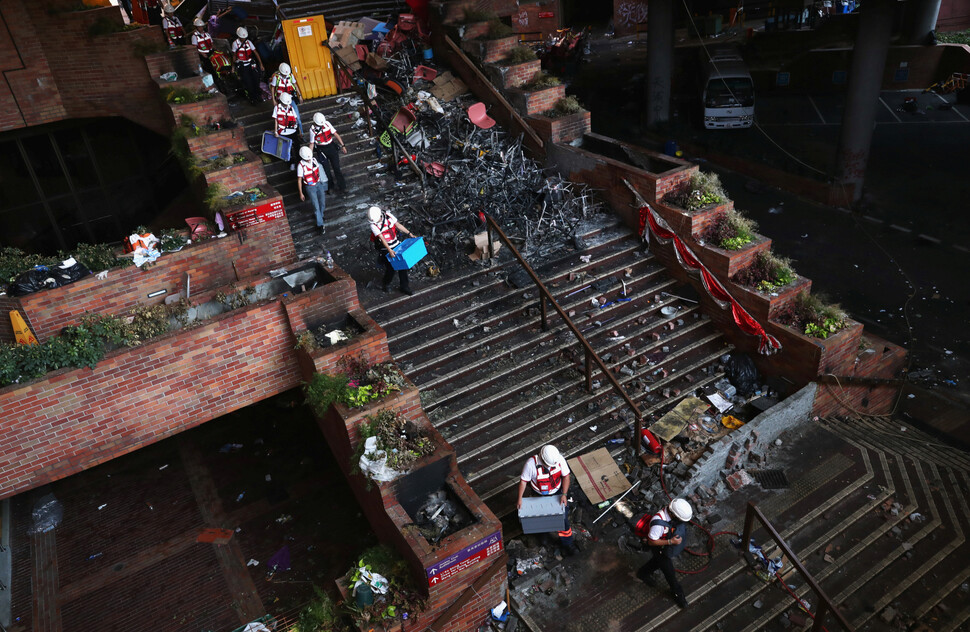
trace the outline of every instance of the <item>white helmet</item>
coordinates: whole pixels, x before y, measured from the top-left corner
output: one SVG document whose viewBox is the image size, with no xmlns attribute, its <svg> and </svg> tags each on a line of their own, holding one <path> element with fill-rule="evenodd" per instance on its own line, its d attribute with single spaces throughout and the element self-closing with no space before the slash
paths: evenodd
<svg viewBox="0 0 970 632">
<path fill-rule="evenodd" d="M 291 71 L 289 64 L 283 62 L 279 64 L 278 70 L 281 75 L 286 76 L 290 75 Z"/>
<path fill-rule="evenodd" d="M 541 449 L 540 456 L 541 459 L 547 466 L 552 467 L 561 461 L 562 457 L 557 448 L 552 445 L 546 445 Z"/>
<path fill-rule="evenodd" d="M 244 27 L 241 27 L 237 28 L 236 33 L 237 37 L 241 39 L 247 39 L 249 35 L 248 30 Z"/>
<path fill-rule="evenodd" d="M 686 500 L 679 498 L 672 500 L 669 506 L 669 511 L 674 518 L 682 522 L 689 522 L 693 515 L 692 507 Z"/>
<path fill-rule="evenodd" d="M 368 210 L 368 216 L 369 220 L 373 223 L 378 223 L 381 219 L 383 214 L 381 209 L 376 206 L 371 206 Z"/>
<path fill-rule="evenodd" d="M 302 159 L 308 161 L 312 158 L 312 149 L 308 146 L 302 146 L 299 150 L 299 154 Z"/>
<path fill-rule="evenodd" d="M 326 118 L 322 112 L 316 112 L 313 116 L 313 122 L 319 126 L 323 126 L 326 122 Z"/>
<path fill-rule="evenodd" d="M 292 95 L 285 92 L 279 95 L 279 100 L 282 104 L 286 105 L 290 105 L 292 102 Z"/>
<path fill-rule="evenodd" d="M 175 8 L 170 4 L 167 3 L 163 5 L 162 9 L 164 13 L 171 14 L 175 12 Z"/>
<path fill-rule="evenodd" d="M 200 18 L 196 17 L 193 22 L 194 27 L 203 27 L 205 26 L 205 22 Z"/>
</svg>

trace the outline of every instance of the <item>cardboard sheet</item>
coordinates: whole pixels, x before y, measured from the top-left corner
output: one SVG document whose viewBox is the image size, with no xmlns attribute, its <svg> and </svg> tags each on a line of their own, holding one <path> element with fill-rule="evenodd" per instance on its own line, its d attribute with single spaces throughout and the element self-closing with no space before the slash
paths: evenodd
<svg viewBox="0 0 970 632">
<path fill-rule="evenodd" d="M 595 505 L 615 497 L 629 489 L 631 485 L 622 473 L 607 448 L 601 448 L 592 452 L 574 458 L 567 461 L 573 478 L 580 486 L 591 503 Z"/>
<path fill-rule="evenodd" d="M 701 414 L 708 408 L 709 404 L 695 397 L 689 397 L 681 401 L 678 405 L 649 427 L 650 431 L 663 441 L 670 441 L 680 433 L 692 420 L 696 416 Z"/>
</svg>

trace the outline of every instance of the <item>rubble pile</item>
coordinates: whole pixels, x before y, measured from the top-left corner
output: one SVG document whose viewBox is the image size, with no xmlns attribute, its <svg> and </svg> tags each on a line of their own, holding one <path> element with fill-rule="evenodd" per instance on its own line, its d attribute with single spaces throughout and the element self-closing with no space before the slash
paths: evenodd
<svg viewBox="0 0 970 632">
<path fill-rule="evenodd" d="M 415 516 L 415 524 L 425 539 L 435 545 L 438 541 L 472 523 L 472 518 L 468 511 L 459 503 L 449 499 L 447 491 L 443 489 L 429 494 L 427 499 L 417 512 Z"/>
</svg>

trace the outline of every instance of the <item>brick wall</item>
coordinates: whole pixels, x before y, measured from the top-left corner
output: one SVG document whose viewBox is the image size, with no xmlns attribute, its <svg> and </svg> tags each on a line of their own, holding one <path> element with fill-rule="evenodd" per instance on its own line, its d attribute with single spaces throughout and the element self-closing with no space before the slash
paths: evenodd
<svg viewBox="0 0 970 632">
<path fill-rule="evenodd" d="M 246 157 L 246 162 L 234 164 L 224 168 L 205 172 L 203 175 L 207 185 L 223 184 L 231 192 L 239 190 L 244 190 L 257 185 L 266 184 L 266 176 L 261 159 L 247 148 L 243 153 Z"/>
<path fill-rule="evenodd" d="M 492 65 L 485 69 L 491 81 L 499 87 L 503 89 L 518 87 L 525 83 L 531 81 L 541 68 L 541 64 L 540 60 L 536 59 L 518 64 L 508 65 Z"/>
<path fill-rule="evenodd" d="M 197 74 L 197 68 L 200 63 L 199 56 L 194 46 L 186 45 L 167 50 L 163 52 L 146 55 L 145 60 L 149 76 L 158 82 L 161 75 L 174 71 L 182 79 L 192 74 Z"/>
<path fill-rule="evenodd" d="M 957 31 L 970 28 L 970 0 L 942 0 L 936 26 L 937 30 L 942 32 L 947 31 Z"/>
<path fill-rule="evenodd" d="M 565 96 L 565 85 L 560 85 L 533 91 L 527 91 L 519 89 L 509 89 L 508 94 L 509 101 L 521 115 L 529 115 L 540 114 L 547 111 L 553 107 L 557 101 Z"/>
<path fill-rule="evenodd" d="M 542 115 L 533 115 L 527 119 L 545 143 L 568 143 L 583 136 L 590 131 L 590 112 L 585 111 L 556 118 L 552 118 Z"/>
<path fill-rule="evenodd" d="M 217 316 L 196 328 L 164 336 L 131 349 L 121 349 L 108 354 L 94 369 L 61 370 L 26 385 L 13 385 L 0 389 L 0 407 L 7 422 L 0 427 L 0 448 L 5 466 L 0 474 L 0 498 L 69 476 L 270 396 L 298 386 L 301 378 L 285 311 L 277 300 Z"/>
<path fill-rule="evenodd" d="M 489 21 L 481 21 L 479 22 L 472 22 L 465 24 L 462 33 L 462 40 L 476 40 L 488 34 L 489 30 Z"/>
<path fill-rule="evenodd" d="M 73 118 L 122 116 L 161 134 L 167 134 L 167 113 L 157 98 L 157 86 L 148 73 L 144 59 L 135 55 L 135 46 L 142 44 L 162 44 L 163 36 L 159 28 L 145 28 L 90 37 L 87 30 L 97 20 L 110 20 L 121 24 L 121 14 L 115 6 L 75 12 L 50 12 L 45 4 L 28 6 L 21 0 L 5 0 L 2 19 L 10 33 L 10 40 L 4 39 L 2 61 L 6 82 L 0 89 L 0 131 Z"/>
<path fill-rule="evenodd" d="M 241 124 L 229 129 L 224 129 L 199 136 L 188 137 L 187 141 L 190 152 L 199 159 L 203 159 L 216 156 L 241 152 L 248 150 L 245 134 L 245 129 Z"/>
<path fill-rule="evenodd" d="M 429 4 L 436 9 L 436 12 L 440 17 L 441 22 L 449 24 L 456 23 L 463 21 L 466 9 L 471 9 L 475 8 L 476 0 L 434 0 Z"/>
<path fill-rule="evenodd" d="M 176 104 L 168 104 L 171 110 L 174 121 L 179 121 L 182 116 L 187 116 L 200 125 L 213 123 L 232 119 L 225 95 L 219 93 L 208 99 L 194 103 Z"/>
<path fill-rule="evenodd" d="M 516 33 L 531 34 L 534 39 L 538 33 L 542 39 L 554 33 L 561 25 L 561 12 L 558 0 L 543 4 L 533 3 L 527 4 L 521 3 L 517 10 L 511 15 L 513 29 Z M 552 11 L 553 17 L 539 17 L 540 10 L 544 14 Z"/>
<path fill-rule="evenodd" d="M 102 281 L 92 275 L 63 287 L 36 292 L 22 297 L 5 299 L 13 306 L 8 309 L 19 309 L 39 340 L 46 340 L 70 324 L 76 324 L 85 313 L 122 314 L 134 306 L 160 304 L 165 296 L 148 299 L 147 294 L 164 289 L 170 295 L 184 290 L 186 272 L 191 275 L 191 290 L 194 294 L 235 281 L 237 270 L 240 279 L 244 280 L 265 274 L 269 270 L 293 261 L 296 257 L 288 223 L 284 218 L 242 229 L 243 241 L 234 234 L 222 239 L 206 240 L 189 246 L 178 252 L 163 255 L 154 267 L 144 270 L 132 266 L 110 270 L 106 280 Z M 13 341 L 10 323 L 0 328 L 0 339 Z"/>
<path fill-rule="evenodd" d="M 729 251 L 707 244 L 701 246 L 696 239 L 685 239 L 684 241 L 692 250 L 706 267 L 720 278 L 728 278 L 733 276 L 740 270 L 749 266 L 760 253 L 770 250 L 771 240 L 755 233 L 755 240 L 745 246 L 741 250 Z"/>
<path fill-rule="evenodd" d="M 728 286 L 732 294 L 745 309 L 759 322 L 763 322 L 775 316 L 781 309 L 802 292 L 810 293 L 812 280 L 797 275 L 795 280 L 784 287 L 772 292 L 775 296 L 763 294 L 753 289 L 734 283 Z"/>
<path fill-rule="evenodd" d="M 900 390 L 899 384 L 872 385 L 857 385 L 845 383 L 832 383 L 827 381 L 818 385 L 813 413 L 820 416 L 845 415 L 856 413 L 877 415 L 890 413 L 893 409 Z M 853 362 L 845 364 L 840 372 L 834 372 L 838 376 L 853 376 L 873 378 L 897 378 L 905 366 L 907 353 L 905 349 L 871 334 L 863 334 L 862 339 L 864 348 L 856 348 Z"/>
</svg>

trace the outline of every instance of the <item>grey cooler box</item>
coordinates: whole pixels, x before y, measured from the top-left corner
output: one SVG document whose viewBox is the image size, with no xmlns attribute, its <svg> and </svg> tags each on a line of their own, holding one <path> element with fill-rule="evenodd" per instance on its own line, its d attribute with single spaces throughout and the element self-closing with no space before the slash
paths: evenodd
<svg viewBox="0 0 970 632">
<path fill-rule="evenodd" d="M 522 507 L 517 511 L 524 534 L 557 532 L 564 530 L 566 519 L 565 509 L 561 504 L 561 494 L 555 495 L 523 498 Z"/>
</svg>

